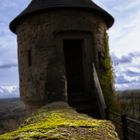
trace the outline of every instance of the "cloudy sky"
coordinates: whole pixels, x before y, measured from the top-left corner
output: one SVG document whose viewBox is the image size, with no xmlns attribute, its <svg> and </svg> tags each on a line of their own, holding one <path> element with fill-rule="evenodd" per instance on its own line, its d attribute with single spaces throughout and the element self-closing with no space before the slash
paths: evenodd
<svg viewBox="0 0 140 140">
<path fill-rule="evenodd" d="M 109 34 L 110 52 L 114 66 L 114 70 L 116 77 L 115 82 L 116 89 L 122 90 L 127 89 L 135 89 L 140 88 L 140 40 L 139 36 L 140 32 L 140 0 L 124 0 L 126 1 L 118 0 L 94 0 L 96 3 L 113 15 L 115 19 L 115 23 L 112 28 L 108 32 Z M 10 32 L 9 28 L 9 24 L 11 20 L 27 6 L 31 0 L 2 0 L 0 3 L 1 7 L 0 10 L 0 86 L 14 85 L 18 85 L 18 77 L 17 56 L 17 50 L 16 35 Z"/>
</svg>

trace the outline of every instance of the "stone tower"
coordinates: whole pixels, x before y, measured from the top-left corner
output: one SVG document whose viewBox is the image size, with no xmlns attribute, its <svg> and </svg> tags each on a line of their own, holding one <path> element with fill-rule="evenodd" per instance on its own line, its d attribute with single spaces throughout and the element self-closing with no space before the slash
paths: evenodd
<svg viewBox="0 0 140 140">
<path fill-rule="evenodd" d="M 68 102 L 69 105 L 75 108 L 78 112 L 85 113 L 89 115 L 98 117 L 103 119 L 104 115 L 105 104 L 103 97 L 98 86 L 99 82 L 96 78 L 97 76 L 96 72 L 100 71 L 99 65 L 99 59 L 103 59 L 105 51 L 104 48 L 104 42 L 106 30 L 111 27 L 114 21 L 113 17 L 105 11 L 90 0 L 32 0 L 28 7 L 18 16 L 10 23 L 10 28 L 13 32 L 17 34 L 18 46 L 19 73 L 20 81 L 20 95 L 26 106 L 29 111 L 34 110 L 46 104 L 57 101 L 63 101 Z"/>
</svg>

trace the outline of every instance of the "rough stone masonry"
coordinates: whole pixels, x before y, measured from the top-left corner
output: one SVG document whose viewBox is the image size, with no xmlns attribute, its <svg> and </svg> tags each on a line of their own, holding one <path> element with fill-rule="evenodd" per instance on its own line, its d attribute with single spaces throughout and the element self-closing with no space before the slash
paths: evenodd
<svg viewBox="0 0 140 140">
<path fill-rule="evenodd" d="M 32 0 L 31 4 L 17 17 L 11 22 L 10 27 L 13 32 L 17 34 L 18 46 L 19 73 L 20 81 L 20 92 L 21 98 L 24 102 L 27 107 L 28 111 L 32 112 L 38 108 L 46 104 L 57 101 L 61 101 L 68 102 L 70 106 L 76 109 L 78 112 L 87 114 L 91 116 L 101 117 L 99 102 L 95 88 L 95 85 L 93 75 L 93 65 L 94 63 L 97 73 L 102 73 L 102 67 L 101 62 L 105 56 L 105 52 L 104 48 L 105 44 L 105 34 L 107 29 L 112 26 L 114 20 L 112 16 L 105 11 L 90 0 L 51 0 Z"/>
</svg>

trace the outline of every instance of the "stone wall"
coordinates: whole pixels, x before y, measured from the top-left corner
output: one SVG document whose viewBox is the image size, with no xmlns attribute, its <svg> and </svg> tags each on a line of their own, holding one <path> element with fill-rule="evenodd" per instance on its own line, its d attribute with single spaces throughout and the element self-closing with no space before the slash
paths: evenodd
<svg viewBox="0 0 140 140">
<path fill-rule="evenodd" d="M 66 139 L 73 140 L 119 140 L 118 135 L 115 130 L 114 126 L 110 121 L 93 119 L 94 118 L 89 117 L 86 115 L 80 114 L 76 112 L 72 109 L 65 103 L 61 102 L 54 102 L 54 103 L 46 105 L 36 113 L 34 113 L 24 121 L 20 128 L 15 131 L 7 133 L 3 135 L 0 135 L 0 140 L 17 140 L 15 139 L 24 140 L 32 139 L 49 140 L 68 140 Z"/>
<path fill-rule="evenodd" d="M 104 41 L 106 28 L 106 25 L 102 19 L 93 13 L 87 11 L 77 10 L 72 10 L 58 10 L 48 11 L 41 13 L 35 14 L 31 16 L 26 17 L 20 24 L 17 28 L 16 32 L 18 37 L 18 52 L 19 64 L 20 86 L 20 92 L 22 100 L 28 105 L 34 106 L 36 107 L 54 101 L 67 101 L 67 84 L 65 72 L 65 68 L 63 50 L 62 39 L 67 38 L 81 38 L 85 39 L 84 45 L 86 44 L 84 53 L 85 52 L 84 56 L 89 65 L 85 66 L 85 77 L 90 77 L 86 79 L 89 83 L 86 88 L 93 86 L 92 72 L 92 63 L 95 63 L 96 68 L 98 73 L 101 73 L 99 63 L 99 59 L 100 53 L 104 55 L 105 51 L 104 50 Z M 90 44 L 87 42 L 90 40 Z M 93 88 L 89 89 L 92 90 Z"/>
</svg>

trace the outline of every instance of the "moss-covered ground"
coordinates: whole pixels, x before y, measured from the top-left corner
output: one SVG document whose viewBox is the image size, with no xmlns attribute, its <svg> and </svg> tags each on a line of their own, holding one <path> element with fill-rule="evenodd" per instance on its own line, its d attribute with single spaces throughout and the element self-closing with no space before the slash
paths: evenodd
<svg viewBox="0 0 140 140">
<path fill-rule="evenodd" d="M 31 115 L 31 117 L 28 117 L 19 129 L 15 131 L 1 135 L 0 136 L 0 140 L 50 140 L 118 140 L 117 133 L 116 135 L 115 129 L 111 122 L 104 120 L 99 120 L 86 116 L 88 115 L 79 114 L 75 111 L 66 105 L 65 103 L 59 102 L 60 103 L 55 103 L 45 107 L 41 109 L 37 112 Z"/>
</svg>

